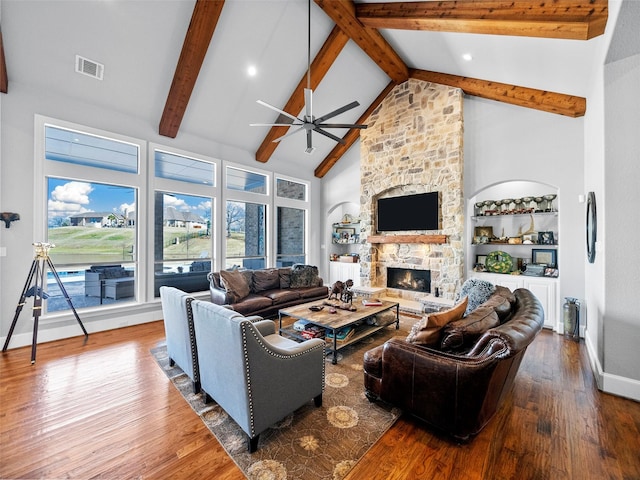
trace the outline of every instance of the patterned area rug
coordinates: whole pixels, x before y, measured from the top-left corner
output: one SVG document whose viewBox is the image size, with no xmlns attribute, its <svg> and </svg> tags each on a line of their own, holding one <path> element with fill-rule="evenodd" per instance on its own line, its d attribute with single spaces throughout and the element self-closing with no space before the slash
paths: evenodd
<svg viewBox="0 0 640 480">
<path fill-rule="evenodd" d="M 326 373 L 322 407 L 316 408 L 312 400 L 261 434 L 257 452 L 248 454 L 246 435 L 228 415 L 215 403 L 205 405 L 201 394 L 193 394 L 191 380 L 177 367 L 170 367 L 165 345 L 160 345 L 151 351 L 155 359 L 176 387 L 218 440 L 248 479 L 303 479 L 307 480 L 324 479 L 338 480 L 344 477 L 400 416 L 400 410 L 389 406 L 369 402 L 364 395 L 362 363 L 364 352 L 394 336 L 406 337 L 408 329 L 417 320 L 401 317 L 400 331 L 390 326 L 363 340 L 340 350 L 337 365 L 331 364 L 331 356 L 326 357 Z"/>
</svg>

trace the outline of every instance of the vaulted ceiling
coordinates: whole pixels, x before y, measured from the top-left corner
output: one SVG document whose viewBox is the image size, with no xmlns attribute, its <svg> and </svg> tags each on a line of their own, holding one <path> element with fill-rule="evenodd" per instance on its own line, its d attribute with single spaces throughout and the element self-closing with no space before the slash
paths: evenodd
<svg viewBox="0 0 640 480">
<path fill-rule="evenodd" d="M 315 154 L 304 155 L 305 135 L 297 133 L 277 144 L 272 141 L 286 133 L 288 127 L 249 127 L 249 123 L 273 123 L 279 115 L 255 103 L 258 98 L 299 117 L 304 107 L 303 89 L 307 81 L 307 2 L 303 0 L 211 0 L 150 2 L 139 0 L 109 0 L 88 2 L 0 0 L 2 30 L 0 34 L 0 91 L 11 92 L 12 82 L 36 85 L 125 113 L 157 125 L 159 134 L 173 139 L 188 134 L 254 152 L 256 161 L 263 163 L 275 158 L 290 162 L 306 162 L 317 177 L 322 177 L 359 138 L 359 130 L 338 131 L 345 145 L 314 135 Z M 336 118 L 340 123 L 362 123 L 395 85 L 413 78 L 459 87 L 468 95 L 572 117 L 584 116 L 594 50 L 607 22 L 607 0 L 556 0 L 551 2 L 499 1 L 353 2 L 349 0 L 314 0 L 311 12 L 311 86 L 314 91 L 314 110 L 324 113 L 357 99 L 361 106 Z M 102 83 L 72 75 L 76 53 L 106 65 Z M 258 74 L 250 78 L 245 71 L 250 64 L 256 67 Z M 473 60 L 463 61 L 462 54 L 470 54 Z"/>
</svg>

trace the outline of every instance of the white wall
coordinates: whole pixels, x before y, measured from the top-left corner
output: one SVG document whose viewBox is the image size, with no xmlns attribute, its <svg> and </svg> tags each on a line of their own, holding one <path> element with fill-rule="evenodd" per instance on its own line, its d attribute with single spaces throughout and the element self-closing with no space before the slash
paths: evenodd
<svg viewBox="0 0 640 480">
<path fill-rule="evenodd" d="M 604 154 L 602 163 L 604 172 L 604 228 L 599 230 L 603 237 L 604 301 L 602 312 L 602 366 L 604 373 L 603 386 L 605 390 L 640 399 L 640 348 L 640 314 L 636 301 L 640 287 L 640 251 L 636 245 L 640 232 L 640 225 L 637 220 L 631 220 L 640 205 L 640 193 L 638 186 L 640 171 L 640 96 L 637 89 L 640 82 L 640 34 L 637 28 L 637 21 L 640 16 L 640 3 L 626 1 L 620 7 L 606 58 L 604 69 Z M 635 383 L 629 384 L 621 379 L 634 379 Z"/>
<path fill-rule="evenodd" d="M 585 205 L 578 202 L 578 196 L 583 193 L 583 120 L 543 112 L 489 101 L 474 97 L 466 97 L 464 108 L 465 134 L 465 198 L 469 199 L 488 186 L 515 180 L 527 180 L 548 184 L 558 188 L 559 233 L 558 260 L 560 267 L 558 300 L 562 301 L 568 296 L 584 299 L 584 211 Z"/>
<path fill-rule="evenodd" d="M 3 211 L 19 212 L 21 220 L 12 224 L 10 229 L 3 229 L 0 239 L 0 247 L 6 247 L 7 257 L 0 257 L 0 327 L 0 336 L 3 343 L 7 334 L 33 258 L 32 242 L 44 240 L 34 237 L 34 115 L 38 114 L 144 140 L 162 145 L 237 163 L 256 168 L 274 171 L 288 176 L 310 181 L 312 187 L 309 244 L 309 263 L 318 265 L 321 260 L 320 245 L 323 240 L 324 216 L 318 209 L 321 204 L 321 181 L 312 175 L 312 169 L 306 164 L 288 164 L 277 158 L 277 154 L 266 164 L 256 162 L 252 152 L 234 148 L 182 133 L 175 140 L 157 134 L 158 125 L 148 123 L 145 119 L 60 97 L 52 92 L 37 90 L 28 85 L 12 82 L 8 95 L 2 95 L 2 110 L 0 114 L 0 203 Z M 143 305 L 107 308 L 96 314 L 81 313 L 82 321 L 89 332 L 121 327 L 162 318 L 159 300 Z M 39 342 L 83 334 L 74 318 L 68 315 L 55 320 L 42 320 L 39 329 Z M 29 303 L 22 311 L 10 344 L 10 348 L 31 344 L 32 312 Z"/>
</svg>

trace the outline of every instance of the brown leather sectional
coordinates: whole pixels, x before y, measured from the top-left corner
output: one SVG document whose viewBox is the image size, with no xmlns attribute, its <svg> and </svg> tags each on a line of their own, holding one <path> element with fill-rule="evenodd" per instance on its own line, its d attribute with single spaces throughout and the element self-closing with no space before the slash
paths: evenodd
<svg viewBox="0 0 640 480">
<path fill-rule="evenodd" d="M 329 292 L 327 286 L 323 285 L 323 279 L 316 276 L 306 286 L 291 286 L 292 267 L 252 270 L 248 269 L 241 272 L 246 277 L 249 288 L 249 294 L 239 299 L 229 295 L 222 282 L 219 272 L 213 272 L 208 275 L 210 283 L 211 302 L 221 305 L 225 305 L 245 316 L 258 315 L 265 318 L 276 316 L 280 309 L 304 303 L 327 298 Z M 308 269 L 313 269 L 317 272 L 316 267 L 304 266 Z"/>
<path fill-rule="evenodd" d="M 455 350 L 443 351 L 442 344 L 432 347 L 411 343 L 398 336 L 367 352 L 364 357 L 364 381 L 367 397 L 372 401 L 383 401 L 396 406 L 459 440 L 467 440 L 481 430 L 495 413 L 511 390 L 517 372 L 527 347 L 541 330 L 544 322 L 544 314 L 540 301 L 527 289 L 518 289 L 513 294 L 513 303 L 507 302 L 511 308 L 509 312 L 504 311 L 504 301 L 495 294 L 480 307 L 499 308 L 500 324 L 482 333 L 476 332 L 473 343 L 458 343 Z M 443 332 L 443 336 L 449 335 L 452 331 L 465 325 L 459 325 Z"/>
</svg>

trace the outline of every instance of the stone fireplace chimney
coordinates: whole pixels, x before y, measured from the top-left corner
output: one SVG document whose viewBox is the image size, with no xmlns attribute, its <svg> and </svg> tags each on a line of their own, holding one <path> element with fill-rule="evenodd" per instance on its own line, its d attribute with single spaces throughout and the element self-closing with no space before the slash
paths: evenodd
<svg viewBox="0 0 640 480">
<path fill-rule="evenodd" d="M 432 292 L 437 287 L 444 298 L 451 299 L 462 282 L 464 258 L 462 241 L 464 237 L 463 154 L 463 94 L 459 89 L 412 79 L 395 87 L 367 120 L 368 128 L 361 132 L 361 236 L 365 242 L 361 249 L 361 284 L 370 287 L 387 287 L 386 267 L 430 270 Z M 398 232 L 398 234 L 438 234 L 447 236 L 447 241 L 441 244 L 401 242 L 379 243 L 368 242 L 368 237 L 376 234 L 376 206 L 378 198 L 429 192 L 440 191 L 440 203 L 441 231 L 428 231 Z M 414 300 L 421 293 L 400 291 L 396 295 Z"/>
</svg>

